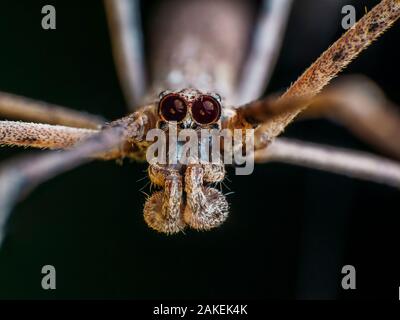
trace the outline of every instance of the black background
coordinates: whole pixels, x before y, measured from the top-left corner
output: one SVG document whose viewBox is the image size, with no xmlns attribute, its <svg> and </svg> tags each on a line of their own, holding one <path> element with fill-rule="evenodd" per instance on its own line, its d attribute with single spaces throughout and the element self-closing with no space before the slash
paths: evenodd
<svg viewBox="0 0 400 320">
<path fill-rule="evenodd" d="M 0 298 L 288 298 L 343 298 L 350 299 L 373 298 L 399 299 L 398 228 L 397 217 L 400 211 L 400 192 L 392 188 L 336 175 L 282 164 L 259 165 L 251 176 L 235 176 L 233 170 L 229 170 L 230 182 L 226 182 L 235 193 L 229 197 L 231 212 L 229 219 L 221 228 L 208 232 L 193 232 L 167 237 L 149 230 L 142 219 L 142 209 L 145 198 L 139 190 L 147 181 L 136 182 L 145 176 L 146 165 L 125 162 L 123 166 L 110 162 L 95 162 L 66 173 L 44 184 L 17 206 L 9 223 L 8 237 L 0 251 Z M 0 5 L 0 90 L 14 93 L 102 115 L 110 119 L 118 118 L 127 111 L 114 68 L 102 1 L 2 1 Z M 268 91 L 273 92 L 284 89 L 332 42 L 342 33 L 340 7 L 352 1 L 338 1 L 296 0 L 280 58 Z M 347 68 L 346 73 L 362 73 L 376 81 L 392 100 L 400 104 L 398 54 L 400 29 L 398 24 Z M 323 120 L 294 123 L 284 135 L 335 145 L 374 152 L 372 148 L 355 138 L 342 126 Z M 44 4 L 54 4 L 57 10 L 57 30 L 47 32 L 41 28 L 41 9 Z M 343 291 L 340 285 L 342 265 L 353 264 L 357 271 L 357 290 Z M 41 290 L 41 267 L 47 264 L 55 265 L 57 272 L 57 289 L 52 291 Z M 36 150 L 0 149 L 1 159 Z M 364 14 L 364 6 L 370 9 L 377 1 L 355 1 L 358 15 Z"/>
</svg>

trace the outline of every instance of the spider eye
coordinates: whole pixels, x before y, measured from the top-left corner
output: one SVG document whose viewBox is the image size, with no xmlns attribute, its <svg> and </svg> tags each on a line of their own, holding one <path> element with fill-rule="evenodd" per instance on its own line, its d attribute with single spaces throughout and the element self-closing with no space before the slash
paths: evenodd
<svg viewBox="0 0 400 320">
<path fill-rule="evenodd" d="M 180 122 L 186 117 L 187 111 L 187 106 L 185 101 L 176 94 L 169 94 L 162 98 L 159 104 L 159 113 L 162 119 L 166 121 L 173 121 Z"/>
<path fill-rule="evenodd" d="M 221 106 L 219 102 L 214 98 L 210 96 L 202 96 L 194 102 L 191 109 L 193 119 L 198 123 L 204 125 L 213 123 L 219 120 L 221 113 Z"/>
</svg>

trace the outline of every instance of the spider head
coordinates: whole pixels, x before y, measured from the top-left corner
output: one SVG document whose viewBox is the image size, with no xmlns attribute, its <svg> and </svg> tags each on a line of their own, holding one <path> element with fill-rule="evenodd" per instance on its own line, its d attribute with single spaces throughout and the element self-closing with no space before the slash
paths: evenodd
<svg viewBox="0 0 400 320">
<path fill-rule="evenodd" d="M 220 120 L 222 111 L 221 98 L 217 93 L 204 93 L 195 89 L 188 88 L 178 91 L 165 91 L 160 94 L 160 99 L 158 107 L 158 112 L 160 119 L 157 126 L 162 129 L 167 127 L 169 123 L 177 123 L 178 130 L 181 129 L 185 129 L 220 128 Z"/>
<path fill-rule="evenodd" d="M 172 125 L 177 124 L 176 129 L 185 135 L 187 128 L 197 140 L 185 140 L 178 139 L 175 150 L 171 151 L 170 143 L 166 143 L 166 156 L 164 160 L 177 160 L 177 162 L 159 163 L 158 161 L 150 164 L 148 171 L 151 182 L 162 189 L 154 194 L 146 202 L 144 210 L 145 221 L 151 228 L 164 233 L 176 233 L 188 226 L 198 230 L 207 230 L 218 226 L 226 219 L 228 212 L 228 204 L 223 194 L 209 185 L 223 181 L 225 170 L 222 161 L 217 164 L 211 162 L 211 158 L 206 157 L 207 151 L 211 150 L 210 145 L 211 137 L 202 137 L 202 129 L 221 129 L 221 98 L 216 94 L 205 93 L 194 89 L 186 89 L 179 91 L 169 91 L 161 93 L 158 108 L 159 119 L 157 127 L 166 132 L 173 133 Z M 190 148 L 186 149 L 186 142 L 193 143 Z M 187 154 L 188 150 L 192 151 L 198 149 L 196 152 Z"/>
</svg>

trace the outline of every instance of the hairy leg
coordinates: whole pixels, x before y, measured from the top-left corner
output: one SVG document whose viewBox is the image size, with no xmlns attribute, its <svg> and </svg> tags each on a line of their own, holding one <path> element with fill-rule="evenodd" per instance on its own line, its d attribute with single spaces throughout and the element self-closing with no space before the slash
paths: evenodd
<svg viewBox="0 0 400 320">
<path fill-rule="evenodd" d="M 277 100 L 271 97 L 262 102 L 254 103 L 247 108 L 240 108 L 236 113 L 225 125 L 229 128 L 252 128 L 265 121 L 271 121 L 280 115 L 282 111 L 294 110 L 306 101 L 312 104 L 299 116 L 299 120 L 320 117 L 326 117 L 343 124 L 354 134 L 361 139 L 387 154 L 400 159 L 400 142 L 398 138 L 400 134 L 400 109 L 386 98 L 384 94 L 375 83 L 362 76 L 346 76 L 341 78 L 335 83 L 311 100 L 307 98 L 297 97 L 289 99 Z M 266 146 L 256 139 L 256 150 Z"/>
<path fill-rule="evenodd" d="M 345 126 L 355 135 L 366 142 L 372 145 L 389 155 L 400 159 L 400 109 L 387 99 L 382 91 L 373 81 L 361 76 L 349 76 L 343 77 L 321 94 L 317 96 L 313 103 L 300 115 L 300 119 L 320 117 L 325 117 L 337 121 Z"/>
<path fill-rule="evenodd" d="M 205 170 L 203 166 L 199 164 L 188 165 L 185 174 L 185 189 L 187 202 L 184 214 L 184 221 L 191 227 L 198 230 L 207 230 L 217 227 L 225 221 L 228 215 L 229 206 L 225 197 L 221 192 L 213 188 L 204 186 L 204 180 L 212 181 L 215 176 L 214 182 L 222 180 L 221 175 L 221 170 L 218 169 L 214 175 L 210 170 Z"/>
<path fill-rule="evenodd" d="M 26 194 L 39 184 L 51 178 L 56 175 L 96 158 L 101 159 L 111 159 L 122 158 L 126 156 L 133 158 L 137 156 L 138 149 L 143 142 L 144 137 L 149 129 L 155 126 L 156 117 L 155 106 L 151 105 L 142 108 L 141 110 L 121 119 L 115 121 L 102 128 L 99 132 L 91 134 L 81 140 L 77 139 L 77 143 L 67 150 L 58 152 L 52 151 L 48 151 L 41 155 L 23 157 L 19 159 L 15 159 L 4 164 L 0 168 L 0 243 L 4 233 L 4 227 L 13 206 L 20 198 L 22 194 Z M 75 133 L 80 129 L 70 128 Z M 43 132 L 39 129 L 36 134 L 40 135 Z M 18 127 L 13 133 L 18 134 Z M 46 125 L 35 125 L 41 128 Z M 54 129 L 55 126 L 49 126 L 48 128 Z M 7 136 L 7 130 L 4 131 Z"/>
<path fill-rule="evenodd" d="M 98 129 L 105 121 L 102 117 L 90 114 L 43 102 L 7 93 L 0 92 L 0 116 L 11 119 L 37 122 L 56 125 L 62 125 L 80 128 Z"/>
<path fill-rule="evenodd" d="M 8 121 L 0 121 L 0 145 L 5 146 L 17 146 L 54 149 L 60 149 L 69 148 L 80 141 L 89 137 L 99 132 L 98 130 L 74 128 L 70 127 L 55 125 Z"/>
<path fill-rule="evenodd" d="M 271 105 L 271 101 L 269 98 L 253 102 L 241 107 L 234 117 L 226 121 L 229 128 L 229 123 L 240 128 L 253 127 L 258 124 L 255 145 L 261 148 L 265 146 L 281 133 L 290 122 L 302 111 L 309 106 L 315 96 L 362 51 L 366 48 L 393 24 L 400 16 L 400 0 L 383 0 L 362 18 L 338 40 L 321 55 L 290 87 L 281 97 L 280 99 Z M 253 108 L 262 111 L 264 108 L 267 112 L 274 108 L 276 104 L 276 112 L 273 117 L 262 122 L 255 121 L 252 112 L 244 116 L 240 110 L 246 108 Z M 286 105 L 288 100 L 293 108 L 279 110 L 279 106 Z M 289 100 L 294 100 L 301 103 L 294 104 Z"/>
<path fill-rule="evenodd" d="M 260 163 L 277 161 L 327 171 L 365 180 L 381 183 L 400 188 L 400 163 L 367 153 L 354 151 L 295 140 L 283 138 L 278 138 L 272 142 L 268 148 L 256 151 L 255 156 L 255 161 Z"/>
<path fill-rule="evenodd" d="M 144 211 L 144 218 L 148 226 L 157 231 L 168 234 L 176 233 L 183 230 L 186 225 L 182 218 L 183 210 L 183 202 L 182 198 L 183 192 L 182 179 L 179 173 L 170 174 L 166 177 L 155 180 L 157 184 L 162 183 L 163 191 L 158 191 L 148 198 L 145 204 Z M 150 175 L 151 179 L 155 176 Z"/>
<path fill-rule="evenodd" d="M 104 153 L 94 155 L 95 158 L 106 160 L 118 159 L 128 157 L 132 159 L 141 161 L 145 159 L 145 152 L 150 142 L 145 139 L 147 132 L 156 126 L 157 118 L 156 108 L 153 104 L 142 107 L 140 110 L 125 117 L 114 121 L 103 126 L 102 130 L 75 128 L 63 126 L 9 121 L 0 121 L 0 146 L 17 146 L 56 149 L 63 149 L 72 147 L 77 143 L 93 135 L 98 133 L 105 128 L 120 128 L 124 133 L 123 144 L 119 147 Z"/>
<path fill-rule="evenodd" d="M 55 176 L 87 162 L 91 160 L 93 155 L 98 154 L 105 153 L 114 148 L 119 146 L 123 137 L 122 132 L 120 128 L 110 128 L 90 137 L 70 150 L 57 152 L 52 151 L 48 151 L 40 155 L 32 155 L 19 158 L 3 164 L 0 168 L 0 243 L 4 236 L 4 229 L 10 213 L 15 203 L 20 199 L 22 195 L 25 195 L 38 185 Z"/>
</svg>

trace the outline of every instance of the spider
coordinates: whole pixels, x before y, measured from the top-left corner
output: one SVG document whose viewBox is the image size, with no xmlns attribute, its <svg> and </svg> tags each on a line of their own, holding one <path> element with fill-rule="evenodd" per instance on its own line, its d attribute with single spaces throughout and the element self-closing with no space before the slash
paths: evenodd
<svg viewBox="0 0 400 320">
<path fill-rule="evenodd" d="M 234 130 L 255 129 L 254 158 L 258 162 L 280 161 L 312 167 L 400 187 L 400 165 L 394 161 L 369 154 L 296 141 L 278 137 L 297 116 L 311 116 L 329 111 L 344 119 L 358 119 L 355 133 L 396 156 L 400 156 L 400 147 L 394 138 L 400 121 L 400 117 L 387 107 L 388 103 L 383 96 L 369 94 L 376 89 L 371 84 L 347 80 L 320 93 L 355 57 L 395 23 L 400 16 L 400 0 L 383 0 L 329 47 L 279 98 L 271 96 L 261 99 L 252 99 L 254 88 L 248 86 L 246 74 L 259 76 L 259 70 L 249 72 L 245 70 L 242 85 L 237 86 L 237 93 L 223 84 L 232 82 L 232 76 L 221 61 L 219 45 L 233 50 L 232 43 L 243 42 L 243 36 L 233 35 L 233 41 L 212 46 L 203 52 L 201 47 L 194 51 L 203 58 L 198 65 L 176 56 L 174 51 L 169 53 L 176 65 L 165 71 L 165 59 L 155 59 L 163 64 L 157 68 L 166 83 L 176 88 L 166 91 L 155 84 L 144 94 L 143 82 L 132 77 L 134 72 L 141 79 L 143 64 L 130 65 L 126 60 L 126 48 L 135 49 L 136 42 L 124 41 L 125 6 L 136 3 L 125 1 L 105 1 L 110 13 L 110 25 L 112 30 L 119 32 L 115 38 L 116 57 L 132 105 L 141 105 L 136 111 L 112 122 L 106 122 L 100 117 L 78 112 L 5 93 L 0 93 L 0 110 L 3 116 L 36 122 L 0 121 L 0 143 L 4 146 L 16 146 L 65 150 L 61 152 L 49 151 L 40 156 L 24 158 L 3 165 L 0 177 L 0 238 L 4 237 L 5 224 L 15 202 L 45 180 L 93 159 L 116 160 L 127 158 L 143 161 L 151 143 L 144 138 L 151 129 L 159 128 L 168 132 L 168 123 L 178 123 L 178 130 L 206 128 Z M 147 199 L 144 209 L 144 219 L 151 228 L 167 234 L 180 232 L 187 227 L 207 231 L 222 224 L 228 216 L 229 206 L 223 194 L 210 184 L 224 180 L 225 171 L 224 163 L 214 164 L 198 162 L 182 166 L 151 163 L 148 169 L 149 179 L 161 189 Z M 181 5 L 175 13 L 177 21 L 191 10 L 193 16 L 199 2 L 193 1 L 193 5 Z M 224 12 L 225 16 L 220 22 L 230 27 L 241 7 L 232 5 L 232 12 Z M 176 52 L 189 53 L 188 47 L 197 47 L 192 38 L 182 37 L 182 48 L 177 45 Z M 163 28 L 169 13 L 168 9 L 161 12 L 159 28 Z M 227 59 L 233 66 L 240 60 L 233 52 Z M 378 131 L 375 121 L 384 121 L 388 124 Z M 207 37 L 209 32 L 219 32 L 211 28 L 198 35 Z M 191 27 L 196 34 L 198 27 L 195 20 Z M 220 68 L 215 68 L 215 59 L 221 63 Z M 361 104 L 366 112 L 358 113 Z M 211 7 L 212 12 L 221 12 Z M 177 32 L 172 23 L 171 30 Z"/>
</svg>

